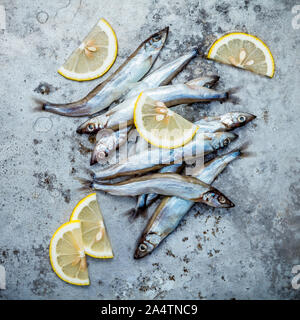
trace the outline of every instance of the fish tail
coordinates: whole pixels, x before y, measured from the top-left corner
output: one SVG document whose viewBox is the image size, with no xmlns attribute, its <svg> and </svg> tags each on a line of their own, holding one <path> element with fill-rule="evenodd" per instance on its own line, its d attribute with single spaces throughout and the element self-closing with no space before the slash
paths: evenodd
<svg viewBox="0 0 300 320">
<path fill-rule="evenodd" d="M 240 98 L 234 95 L 236 93 L 242 88 L 240 87 L 236 87 L 229 89 L 227 92 L 227 98 L 225 100 L 232 103 L 233 104 L 238 105 L 236 104 L 240 104 L 241 101 Z"/>
<path fill-rule="evenodd" d="M 97 157 L 94 157 L 93 154 L 90 160 L 90 166 L 92 166 L 98 163 Z"/>
<path fill-rule="evenodd" d="M 124 212 L 124 215 L 127 215 L 130 221 L 131 219 L 131 218 L 135 213 L 135 208 L 132 208 Z"/>
<path fill-rule="evenodd" d="M 133 222 L 137 217 L 137 213 L 136 208 L 132 208 L 128 210 L 123 214 L 128 216 L 128 220 L 131 222 Z"/>
<path fill-rule="evenodd" d="M 239 148 L 241 153 L 240 158 L 245 158 L 254 157 L 256 156 L 256 152 L 251 151 L 247 151 L 247 149 L 250 143 L 248 142 L 246 142 Z"/>
<path fill-rule="evenodd" d="M 36 104 L 36 105 L 33 109 L 34 112 L 37 112 L 45 110 L 45 105 L 46 105 L 49 103 L 45 100 L 34 97 L 32 98 L 33 100 Z"/>
<path fill-rule="evenodd" d="M 94 177 L 94 171 L 90 169 L 86 168 L 83 168 L 83 171 L 89 176 L 93 179 Z"/>
<path fill-rule="evenodd" d="M 136 219 L 141 216 L 145 216 L 146 214 L 146 208 L 139 207 L 137 208 L 132 208 L 126 211 L 124 214 L 128 216 L 129 221 L 133 222 Z"/>
<path fill-rule="evenodd" d="M 65 116 L 73 117 L 77 117 L 86 116 L 90 115 L 90 111 L 85 102 L 84 99 L 75 102 L 64 104 L 60 104 L 52 103 L 42 99 L 36 98 L 34 97 L 33 99 L 37 105 L 34 107 L 34 111 L 45 111 Z"/>
<path fill-rule="evenodd" d="M 239 158 L 245 158 L 252 157 L 256 156 L 256 153 L 254 152 L 247 151 L 247 147 L 248 148 L 250 144 L 249 142 L 245 142 L 245 143 L 229 152 L 231 154 L 237 152 L 239 153 Z"/>
<path fill-rule="evenodd" d="M 75 106 L 75 103 L 67 104 L 60 104 L 52 103 L 50 102 L 39 98 L 33 97 L 32 99 L 34 100 L 37 105 L 34 109 L 39 111 L 43 110 L 47 111 L 51 111 L 54 108 L 62 108 L 71 105 Z"/>
<path fill-rule="evenodd" d="M 213 88 L 215 85 L 216 87 L 216 85 L 220 78 L 220 76 L 216 75 L 212 75 L 210 76 L 212 80 L 211 81 L 211 82 L 205 85 L 205 86 L 209 88 Z"/>
<path fill-rule="evenodd" d="M 202 56 L 202 52 L 200 51 L 200 47 L 201 46 L 192 48 L 192 50 L 194 53 L 194 57 L 198 56 Z"/>
<path fill-rule="evenodd" d="M 86 179 L 77 177 L 75 179 L 79 181 L 81 184 L 82 185 L 81 188 L 78 189 L 81 191 L 92 191 L 94 190 L 93 185 L 93 181 L 91 180 Z"/>
</svg>

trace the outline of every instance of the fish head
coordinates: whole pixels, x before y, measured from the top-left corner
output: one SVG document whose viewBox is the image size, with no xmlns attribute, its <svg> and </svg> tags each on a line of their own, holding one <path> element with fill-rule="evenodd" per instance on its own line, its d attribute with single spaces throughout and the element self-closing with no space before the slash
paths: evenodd
<svg viewBox="0 0 300 320">
<path fill-rule="evenodd" d="M 206 79 L 204 85 L 202 86 L 209 88 L 213 88 L 216 84 L 219 81 L 220 77 L 216 75 L 208 75 L 210 76 L 206 76 L 205 79 Z"/>
<path fill-rule="evenodd" d="M 116 144 L 117 144 L 116 140 L 115 133 L 113 130 L 109 129 L 103 129 L 98 132 L 96 136 L 96 141 L 97 141 L 94 149 L 92 153 L 90 164 L 92 165 L 108 157 L 110 153 L 114 150 L 116 150 Z"/>
<path fill-rule="evenodd" d="M 219 150 L 217 149 L 223 148 L 227 146 L 238 137 L 238 135 L 234 133 L 230 132 L 221 132 L 213 134 L 212 143 L 212 148 L 213 146 L 214 150 Z"/>
<path fill-rule="evenodd" d="M 158 234 L 151 232 L 153 233 L 149 233 L 143 234 L 139 242 L 135 252 L 134 257 L 135 259 L 139 259 L 144 257 L 149 254 L 158 246 L 162 239 Z"/>
<path fill-rule="evenodd" d="M 145 51 L 155 58 L 163 47 L 168 35 L 169 27 L 167 27 L 150 36 L 144 43 L 144 47 Z"/>
<path fill-rule="evenodd" d="M 192 87 L 196 87 L 203 86 L 201 87 L 211 88 L 216 85 L 217 82 L 219 81 L 220 77 L 216 75 L 210 75 L 206 76 L 193 79 L 185 83 L 189 86 Z"/>
<path fill-rule="evenodd" d="M 231 130 L 235 128 L 240 127 L 245 125 L 256 118 L 256 116 L 252 114 L 244 112 L 230 112 L 221 116 L 221 121 L 224 125 L 227 128 Z"/>
<path fill-rule="evenodd" d="M 135 259 L 139 259 L 144 257 L 153 251 L 155 247 L 150 243 L 145 240 L 141 242 L 140 242 L 137 247 L 135 252 L 134 257 Z"/>
<path fill-rule="evenodd" d="M 77 128 L 76 132 L 80 134 L 86 133 L 84 134 L 90 134 L 95 133 L 104 128 L 106 123 L 104 119 L 105 118 L 98 117 L 94 117 L 96 118 L 91 118 L 83 123 Z"/>
<path fill-rule="evenodd" d="M 230 208 L 235 206 L 226 196 L 219 191 L 213 188 L 212 189 L 208 191 L 202 195 L 200 200 L 201 202 L 213 207 L 222 208 Z"/>
</svg>

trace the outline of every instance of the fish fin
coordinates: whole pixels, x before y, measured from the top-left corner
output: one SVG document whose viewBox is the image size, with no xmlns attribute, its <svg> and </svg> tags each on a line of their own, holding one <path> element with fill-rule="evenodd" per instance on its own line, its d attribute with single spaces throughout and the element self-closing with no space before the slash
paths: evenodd
<svg viewBox="0 0 300 320">
<path fill-rule="evenodd" d="M 79 181 L 81 183 L 82 187 L 78 189 L 81 191 L 93 191 L 93 181 L 91 180 L 86 179 L 77 177 L 75 177 L 75 180 Z"/>
</svg>

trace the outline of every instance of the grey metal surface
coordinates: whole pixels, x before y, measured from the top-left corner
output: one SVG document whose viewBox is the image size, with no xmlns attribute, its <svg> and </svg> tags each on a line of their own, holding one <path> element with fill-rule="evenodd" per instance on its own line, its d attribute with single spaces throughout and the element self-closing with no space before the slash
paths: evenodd
<svg viewBox="0 0 300 320">
<path fill-rule="evenodd" d="M 210 1 L 164 0 L 58 1 L 0 0 L 6 11 L 6 29 L 0 31 L 0 68 L 1 72 L 0 121 L 1 142 L 0 167 L 1 186 L 0 233 L 0 264 L 6 268 L 6 290 L 0 290 L 0 299 L 190 299 L 298 299 L 300 292 L 292 288 L 292 267 L 300 263 L 300 196 L 299 175 L 300 171 L 299 134 L 300 101 L 299 80 L 299 49 L 300 29 L 293 29 L 292 24 L 294 1 Z M 43 96 L 33 91 L 43 80 L 51 85 L 53 90 L 46 99 L 61 102 L 72 101 L 82 97 L 103 79 L 80 83 L 66 80 L 55 72 L 100 17 L 105 17 L 116 31 L 119 43 L 119 54 L 113 70 L 150 34 L 168 25 L 170 29 L 169 38 L 155 67 L 175 57 L 194 46 L 200 46 L 204 52 L 211 43 L 225 32 L 239 30 L 257 35 L 268 44 L 275 58 L 277 72 L 272 80 L 199 58 L 195 59 L 175 81 L 190 79 L 211 72 L 221 76 L 220 89 L 239 87 L 240 104 L 217 103 L 189 106 L 178 110 L 189 119 L 196 120 L 199 114 L 217 114 L 232 111 L 244 111 L 256 114 L 257 118 L 253 123 L 237 131 L 240 137 L 234 146 L 250 141 L 249 151 L 256 151 L 255 156 L 233 162 L 214 184 L 235 202 L 236 207 L 230 210 L 216 210 L 199 204 L 188 214 L 177 230 L 150 256 L 138 261 L 133 260 L 135 245 L 146 223 L 144 218 L 130 224 L 124 212 L 134 206 L 134 199 L 98 194 L 99 201 L 112 242 L 115 258 L 111 260 L 88 259 L 91 282 L 90 287 L 76 287 L 62 282 L 52 271 L 48 256 L 49 242 L 54 231 L 63 223 L 67 221 L 74 206 L 84 195 L 74 177 L 84 175 L 84 168 L 89 167 L 88 138 L 77 135 L 74 129 L 83 121 L 33 111 L 32 95 Z"/>
</svg>

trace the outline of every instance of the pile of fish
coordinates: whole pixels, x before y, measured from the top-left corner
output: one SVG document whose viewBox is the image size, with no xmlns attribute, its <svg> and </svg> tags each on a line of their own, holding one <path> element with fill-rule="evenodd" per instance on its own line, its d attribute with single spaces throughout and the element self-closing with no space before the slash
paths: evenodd
<svg viewBox="0 0 300 320">
<path fill-rule="evenodd" d="M 92 180 L 80 179 L 84 189 L 100 190 L 117 196 L 138 196 L 136 207 L 130 211 L 133 217 L 141 216 L 154 201 L 163 196 L 143 232 L 138 244 L 134 257 L 141 258 L 152 252 L 170 233 L 174 231 L 183 217 L 197 201 L 213 207 L 230 208 L 235 205 L 221 192 L 210 185 L 229 163 L 245 154 L 241 148 L 220 156 L 216 156 L 205 164 L 194 168 L 192 176 L 182 174 L 186 166 L 186 160 L 199 159 L 226 147 L 238 137 L 232 130 L 245 125 L 256 117 L 252 114 L 241 112 L 230 112 L 219 116 L 201 118 L 195 123 L 199 128 L 193 139 L 184 146 L 174 149 L 149 148 L 148 143 L 139 136 L 133 150 L 125 159 L 93 173 Z M 169 84 L 174 77 L 194 58 L 200 53 L 194 49 L 166 64 L 146 76 L 152 67 L 165 43 L 168 35 L 168 27 L 148 37 L 136 50 L 107 80 L 101 83 L 82 99 L 73 103 L 59 104 L 41 101 L 39 108 L 60 115 L 72 117 L 91 117 L 77 128 L 78 134 L 97 134 L 96 144 L 91 159 L 91 166 L 108 158 L 124 145 L 129 145 L 130 138 L 135 130 L 133 122 L 134 104 L 138 96 L 142 91 L 154 100 L 163 102 L 167 107 L 195 102 L 224 101 L 229 100 L 230 91 L 220 92 L 212 89 L 219 80 L 218 76 L 201 77 L 181 84 Z M 126 180 L 110 183 L 106 181 L 126 176 Z M 102 114 L 98 113 L 115 103 L 119 103 Z"/>
</svg>

